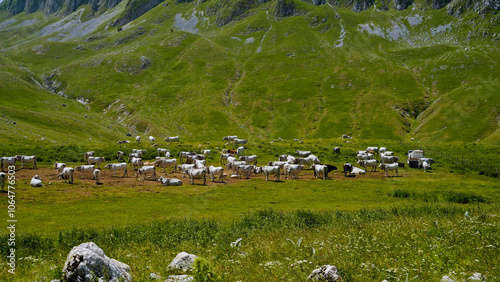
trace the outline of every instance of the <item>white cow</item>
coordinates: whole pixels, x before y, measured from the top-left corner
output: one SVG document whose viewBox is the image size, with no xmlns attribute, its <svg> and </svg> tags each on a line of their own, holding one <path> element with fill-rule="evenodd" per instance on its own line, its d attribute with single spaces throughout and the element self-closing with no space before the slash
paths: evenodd
<svg viewBox="0 0 500 282">
<path fill-rule="evenodd" d="M 206 160 L 195 160 L 195 168 L 199 169 L 203 169 L 206 168 Z"/>
<path fill-rule="evenodd" d="M 95 179 L 95 183 L 98 184 L 100 183 L 100 171 L 99 169 L 95 169 L 93 172 L 93 179 Z"/>
<path fill-rule="evenodd" d="M 209 158 L 211 158 L 211 150 L 209 149 L 205 149 L 204 151 L 203 149 L 201 153 L 206 157 Z"/>
<path fill-rule="evenodd" d="M 237 168 L 236 173 L 239 177 L 241 180 L 241 175 L 244 174 L 248 180 L 251 174 L 254 169 L 255 166 L 253 165 L 238 165 Z"/>
<path fill-rule="evenodd" d="M 281 167 L 279 166 L 265 166 L 263 167 L 262 168 L 262 172 L 265 176 L 266 177 L 266 181 L 269 181 L 269 176 L 274 174 L 275 176 L 275 181 L 280 181 L 280 173 Z"/>
<path fill-rule="evenodd" d="M 242 146 L 241 146 L 237 148 L 236 152 L 238 156 L 240 156 L 244 154 L 245 148 Z"/>
<path fill-rule="evenodd" d="M 270 161 L 268 164 L 268 166 L 279 166 L 281 169 L 283 175 L 285 172 L 284 166 L 289 163 L 285 162 L 287 161 Z"/>
<path fill-rule="evenodd" d="M 227 166 L 227 170 L 231 170 L 230 169 L 234 172 L 233 173 L 237 172 L 238 166 L 243 165 L 247 165 L 247 162 L 243 161 L 235 161 L 233 162 L 227 162 L 229 163 L 225 166 Z"/>
<path fill-rule="evenodd" d="M 298 174 L 304 169 L 305 169 L 304 165 L 294 164 L 287 164 L 286 171 L 287 179 L 298 179 Z"/>
<path fill-rule="evenodd" d="M 214 181 L 215 175 L 218 175 L 218 180 L 219 182 L 223 182 L 224 168 L 222 167 L 217 167 L 211 166 L 206 168 L 207 173 L 210 175 L 211 181 L 212 182 Z"/>
<path fill-rule="evenodd" d="M 7 174 L 3 172 L 0 172 L 0 185 L 3 193 L 4 189 L 5 183 L 7 179 Z"/>
<path fill-rule="evenodd" d="M 151 165 L 149 166 L 145 166 L 141 167 L 138 171 L 137 177 L 138 179 L 140 175 L 144 175 L 145 176 L 141 179 L 144 180 L 147 176 L 147 174 L 151 174 L 151 178 L 152 176 L 153 180 L 156 180 L 156 167 Z"/>
<path fill-rule="evenodd" d="M 58 179 L 63 180 L 68 180 L 68 183 L 73 183 L 73 181 L 74 169 L 70 167 L 65 167 L 60 174 L 57 175 Z"/>
<path fill-rule="evenodd" d="M 157 150 L 158 157 L 159 156 L 162 154 L 166 154 L 171 152 L 170 151 L 169 149 L 159 148 Z"/>
<path fill-rule="evenodd" d="M 380 147 L 379 152 L 379 153 L 383 153 L 387 151 L 387 148 L 385 147 Z"/>
<path fill-rule="evenodd" d="M 371 146 L 367 147 L 366 151 L 369 152 L 367 151 L 379 152 L 379 148 L 377 147 L 369 147 Z"/>
<path fill-rule="evenodd" d="M 84 165 L 80 166 L 76 166 L 74 170 L 78 172 L 81 172 L 81 179 L 85 178 L 84 177 L 84 173 L 86 172 L 90 172 L 91 176 L 95 169 L 95 165 Z"/>
<path fill-rule="evenodd" d="M 381 156 L 392 156 L 395 154 L 391 151 L 383 151 L 385 152 L 381 152 L 380 155 Z"/>
<path fill-rule="evenodd" d="M 249 139 L 241 139 L 235 138 L 233 141 L 235 146 L 238 145 L 242 145 L 247 144 L 248 140 Z"/>
<path fill-rule="evenodd" d="M 206 183 L 206 170 L 204 169 L 198 169 L 192 168 L 194 169 L 190 169 L 188 172 L 191 182 L 192 186 L 194 183 L 194 179 L 203 179 L 203 185 L 207 184 Z"/>
<path fill-rule="evenodd" d="M 435 161 L 431 158 L 419 158 L 418 161 L 418 166 L 421 167 L 422 167 L 424 162 L 427 162 L 430 167 L 430 163 L 431 164 Z"/>
<path fill-rule="evenodd" d="M 64 163 L 55 162 L 54 165 L 54 169 L 57 169 L 57 172 L 60 173 L 66 166 L 66 164 Z"/>
<path fill-rule="evenodd" d="M 84 153 L 84 160 L 87 161 L 88 157 L 90 157 L 95 155 L 95 151 L 91 151 Z"/>
<path fill-rule="evenodd" d="M 313 162 L 313 160 L 308 158 L 297 158 L 295 163 L 299 165 L 307 165 L 308 168 L 310 168 L 310 167 Z"/>
<path fill-rule="evenodd" d="M 291 155 L 290 154 L 287 158 L 287 163 L 292 164 L 297 163 L 297 158 Z"/>
<path fill-rule="evenodd" d="M 295 153 L 299 155 L 301 157 L 308 157 L 311 153 L 311 151 L 306 151 L 296 150 L 296 152 Z"/>
<path fill-rule="evenodd" d="M 176 136 L 172 137 L 166 137 L 164 140 L 167 142 L 179 142 L 179 136 Z"/>
<path fill-rule="evenodd" d="M 279 161 L 287 161 L 287 160 L 290 155 L 284 154 L 279 156 Z"/>
<path fill-rule="evenodd" d="M 163 186 L 180 186 L 182 185 L 182 181 L 177 179 L 172 178 L 168 178 L 161 176 L 158 179 L 158 181 L 162 183 Z"/>
<path fill-rule="evenodd" d="M 122 159 L 125 154 L 124 152 L 120 151 L 118 151 L 117 154 L 117 159 L 120 160 Z"/>
<path fill-rule="evenodd" d="M 324 175 L 323 176 L 322 178 L 325 180 L 327 176 L 327 166 L 325 165 L 315 164 L 314 166 L 313 164 L 314 173 L 315 177 L 320 178 L 320 174 Z"/>
<path fill-rule="evenodd" d="M 36 175 L 32 177 L 30 184 L 33 187 L 42 187 L 43 185 L 41 179 L 39 175 Z"/>
<path fill-rule="evenodd" d="M 133 169 L 136 169 L 136 165 L 138 170 L 142 165 L 142 160 L 141 158 L 133 157 L 132 158 L 130 162 L 132 163 Z"/>
<path fill-rule="evenodd" d="M 236 138 L 237 140 L 237 136 L 225 136 L 221 139 L 224 141 L 230 142 L 235 140 Z"/>
<path fill-rule="evenodd" d="M 360 160 L 370 160 L 374 159 L 374 155 L 370 153 L 359 153 L 361 154 L 357 154 L 357 158 L 358 162 Z"/>
<path fill-rule="evenodd" d="M 178 168 L 183 174 L 183 178 L 185 178 L 186 173 L 187 174 L 189 175 L 188 171 L 192 169 L 196 166 L 193 164 L 181 164 L 183 165 L 179 165 Z"/>
<path fill-rule="evenodd" d="M 157 167 L 161 167 L 166 173 L 166 167 L 169 166 L 173 166 L 173 168 L 172 172 L 175 172 L 177 169 L 177 161 L 174 157 L 174 159 L 170 159 L 161 157 L 157 157 L 154 163 L 152 164 L 156 166 Z"/>
<path fill-rule="evenodd" d="M 180 163 L 182 164 L 183 162 L 183 158 L 186 158 L 186 162 L 187 161 L 187 157 L 192 155 L 196 155 L 196 153 L 192 152 L 183 151 L 179 152 Z"/>
<path fill-rule="evenodd" d="M 14 165 L 17 160 L 15 157 L 4 157 L 0 158 L 0 163 L 1 171 L 4 171 L 4 167 L 6 167 Z"/>
<path fill-rule="evenodd" d="M 246 161 L 247 163 L 251 163 L 253 162 L 255 166 L 257 163 L 257 155 L 252 155 L 250 156 L 242 156 L 238 159 L 241 161 Z"/>
<path fill-rule="evenodd" d="M 430 169 L 430 163 L 429 163 L 425 161 L 422 163 L 422 166 L 425 173 L 427 170 L 428 169 Z"/>
<path fill-rule="evenodd" d="M 376 171 L 376 167 L 377 161 L 374 159 L 370 160 L 358 160 L 357 164 L 364 168 L 365 172 L 366 172 L 367 167 L 372 167 L 372 172 L 375 171 Z"/>
<path fill-rule="evenodd" d="M 136 143 L 140 143 L 141 139 L 141 137 L 140 136 L 136 136 L 135 140 L 136 138 Z"/>
<path fill-rule="evenodd" d="M 232 155 L 228 153 L 224 153 L 220 155 L 220 164 L 222 165 L 224 164 L 224 160 L 226 160 L 227 161 L 229 157 L 232 157 Z"/>
<path fill-rule="evenodd" d="M 96 163 L 98 168 L 100 168 L 100 164 L 101 162 L 105 162 L 105 158 L 103 157 L 88 157 L 87 161 L 87 165 L 94 164 Z"/>
<path fill-rule="evenodd" d="M 148 137 L 151 142 L 152 146 L 156 140 L 155 137 L 151 136 Z"/>
<path fill-rule="evenodd" d="M 122 169 L 124 170 L 124 173 L 122 177 L 125 177 L 126 174 L 128 177 L 127 163 L 110 163 L 105 166 L 105 168 L 107 168 L 113 170 L 114 175 L 112 176 L 116 177 L 116 171 Z"/>
<path fill-rule="evenodd" d="M 391 164 L 396 162 L 400 159 L 396 156 L 388 156 L 382 155 L 381 158 L 381 164 L 390 163 L 391 163 Z"/>
<path fill-rule="evenodd" d="M 307 159 L 310 159 L 313 165 L 314 164 L 319 164 L 321 163 L 318 157 L 314 155 L 312 155 L 312 154 L 308 156 Z"/>
<path fill-rule="evenodd" d="M 132 154 L 136 154 L 139 156 L 137 157 L 142 157 L 143 155 L 147 153 L 147 151 L 145 150 L 136 149 L 132 149 L 132 153 L 131 151 Z"/>
<path fill-rule="evenodd" d="M 394 170 L 396 171 L 396 176 L 398 176 L 399 163 L 393 163 L 391 164 L 381 164 L 380 163 L 379 168 L 384 170 L 385 172 L 385 176 L 388 176 L 388 172 Z"/>
<path fill-rule="evenodd" d="M 15 158 L 19 161 L 21 162 L 21 168 L 24 168 L 24 163 L 33 163 L 34 169 L 37 169 L 37 166 L 36 157 L 34 156 L 16 155 Z"/>
<path fill-rule="evenodd" d="M 230 156 L 228 157 L 227 158 L 227 164 L 233 163 L 233 162 L 237 161 L 237 158 L 233 157 L 234 156 Z"/>
</svg>

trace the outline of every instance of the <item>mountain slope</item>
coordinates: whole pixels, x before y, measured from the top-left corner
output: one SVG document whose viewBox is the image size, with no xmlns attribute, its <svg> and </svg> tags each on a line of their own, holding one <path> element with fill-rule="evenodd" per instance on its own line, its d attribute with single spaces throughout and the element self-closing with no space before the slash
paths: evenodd
<svg viewBox="0 0 500 282">
<path fill-rule="evenodd" d="M 367 11 L 355 13 L 352 6 L 277 0 L 268 2 L 210 1 L 180 3 L 168 0 L 121 28 L 110 27 L 125 11 L 125 1 L 101 14 L 86 20 L 90 6 L 83 6 L 65 18 L 56 18 L 39 13 L 23 14 L 0 20 L 0 49 L 12 65 L 20 65 L 31 73 L 33 78 L 24 80 L 32 91 L 58 99 L 68 100 L 48 91 L 65 95 L 72 99 L 88 99 L 88 107 L 93 115 L 115 122 L 120 129 L 98 136 L 101 141 L 122 139 L 126 131 L 159 136 L 180 135 L 188 139 L 208 141 L 229 134 L 255 138 L 329 138 L 347 134 L 366 139 L 407 139 L 449 141 L 499 141 L 499 98 L 496 94 L 499 84 L 500 69 L 498 13 L 463 10 L 460 17 L 447 15 L 447 11 L 458 4 L 453 2 L 442 10 L 423 10 L 423 4 L 417 1 L 405 10 L 399 11 L 389 4 L 386 11 L 371 8 Z M 16 76 L 16 71 L 9 69 L 4 73 Z M 21 25 L 29 20 L 36 21 L 33 25 Z M 0 95 L 4 97 L 9 93 L 2 88 Z M 91 19 L 100 19 L 89 27 Z M 89 111 L 82 104 L 79 111 Z M 40 89 L 34 81 L 50 91 Z"/>
</svg>

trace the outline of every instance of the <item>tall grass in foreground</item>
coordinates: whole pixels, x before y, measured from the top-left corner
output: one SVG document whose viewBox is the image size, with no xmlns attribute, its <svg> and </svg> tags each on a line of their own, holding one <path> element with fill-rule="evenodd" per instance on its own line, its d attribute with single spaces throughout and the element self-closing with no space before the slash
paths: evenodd
<svg viewBox="0 0 500 282">
<path fill-rule="evenodd" d="M 356 212 L 335 211 L 322 213 L 300 210 L 293 212 L 282 212 L 271 210 L 261 210 L 247 214 L 231 222 L 208 220 L 168 220 L 150 224 L 113 227 L 101 230 L 78 230 L 64 231 L 53 237 L 44 237 L 37 235 L 19 235 L 17 239 L 19 266 L 16 279 L 20 281 L 47 280 L 58 278 L 66 257 L 72 247 L 84 242 L 93 241 L 104 250 L 107 255 L 131 266 L 135 281 L 148 281 L 151 272 L 165 277 L 178 272 L 168 271 L 166 267 L 179 251 L 184 251 L 196 254 L 206 260 L 204 267 L 210 271 L 213 277 L 219 276 L 226 281 L 303 281 L 314 268 L 326 264 L 335 264 L 339 269 L 344 281 L 379 281 L 384 280 L 437 281 L 445 274 L 462 281 L 476 272 L 484 273 L 489 281 L 500 280 L 500 272 L 497 261 L 500 256 L 499 208 L 497 204 L 457 206 L 449 204 L 425 204 L 400 208 L 364 210 Z M 10 278 L 2 269 L 0 280 L 4 281 Z M 7 254 L 6 246 L 2 244 L 1 254 Z M 0 262 L 5 267 L 5 255 Z M 5 234 L 0 240 L 7 240 Z"/>
</svg>

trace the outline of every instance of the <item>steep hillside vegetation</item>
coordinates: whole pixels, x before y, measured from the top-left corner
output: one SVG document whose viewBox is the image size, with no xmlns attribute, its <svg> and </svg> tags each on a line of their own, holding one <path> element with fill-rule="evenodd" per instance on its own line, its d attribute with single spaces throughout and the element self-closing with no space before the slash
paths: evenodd
<svg viewBox="0 0 500 282">
<path fill-rule="evenodd" d="M 39 114 L 48 109 L 41 104 L 32 107 L 26 100 L 37 95 L 71 107 L 51 109 L 60 123 L 65 114 L 75 115 L 75 121 L 65 123 L 74 131 L 58 130 L 56 124 L 46 126 L 74 142 L 81 142 L 89 136 L 100 141 L 127 139 L 124 133 L 158 136 L 180 135 L 187 139 L 207 141 L 228 134 L 254 138 L 329 138 L 347 134 L 366 139 L 407 139 L 447 141 L 500 141 L 500 98 L 496 92 L 500 85 L 499 18 L 498 7 L 489 2 L 431 1 L 361 2 L 307 2 L 287 0 L 263 1 L 169 1 L 158 5 L 130 23 L 121 22 L 147 1 L 114 1 L 116 5 L 100 12 L 87 1 L 63 18 L 38 11 L 11 16 L 6 8 L 12 1 L 2 4 L 0 27 L 2 74 L 0 94 L 9 103 L 2 103 L 4 118 L 32 127 L 37 126 L 37 119 L 21 119 L 18 108 Z M 0 140 L 10 142 L 20 137 L 7 126 Z M 26 143 L 42 137 L 26 135 Z M 13 96 L 14 90 L 23 94 Z M 83 118 L 84 113 L 94 118 Z"/>
</svg>

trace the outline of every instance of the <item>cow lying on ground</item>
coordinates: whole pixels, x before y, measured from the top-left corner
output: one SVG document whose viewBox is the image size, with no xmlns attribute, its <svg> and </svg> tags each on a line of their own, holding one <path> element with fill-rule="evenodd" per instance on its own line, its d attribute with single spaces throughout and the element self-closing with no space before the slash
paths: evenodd
<svg viewBox="0 0 500 282">
<path fill-rule="evenodd" d="M 182 185 L 182 181 L 177 179 L 171 178 L 166 178 L 162 176 L 158 178 L 158 181 L 161 182 L 163 186 L 180 186 Z"/>
</svg>

